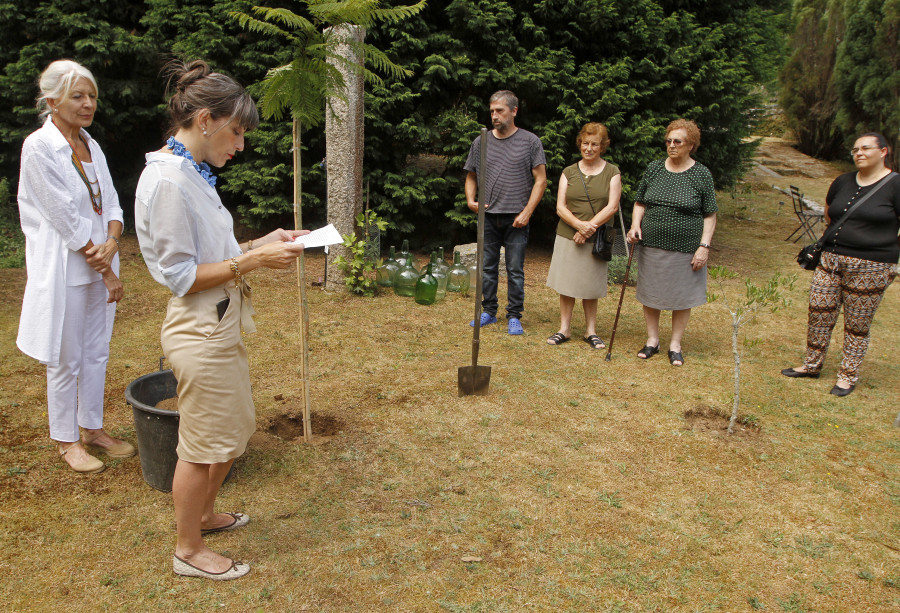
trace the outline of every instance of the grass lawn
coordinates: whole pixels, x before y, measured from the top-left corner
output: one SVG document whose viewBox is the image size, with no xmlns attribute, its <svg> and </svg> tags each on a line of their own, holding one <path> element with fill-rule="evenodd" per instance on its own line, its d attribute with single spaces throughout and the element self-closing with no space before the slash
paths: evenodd
<svg viewBox="0 0 900 613">
<path fill-rule="evenodd" d="M 841 339 L 835 339 L 821 380 L 786 379 L 778 370 L 800 364 L 805 339 L 808 275 L 793 263 L 800 244 L 782 242 L 797 222 L 776 204 L 785 196 L 763 189 L 719 197 L 722 210 L 710 260 L 761 282 L 776 271 L 799 275 L 789 306 L 744 328 L 742 415 L 750 426 L 731 438 L 685 418 L 687 412 L 731 409 L 732 371 L 730 316 L 718 302 L 695 310 L 684 341 L 686 366 L 674 369 L 663 353 L 645 362 L 634 357 L 646 338 L 641 312 L 629 287 L 610 363 L 579 340 L 554 348 L 544 342 L 558 327 L 558 297 L 544 285 L 550 253 L 532 250 L 527 262 L 525 336 L 509 337 L 503 324 L 484 328 L 480 363 L 492 366 L 491 393 L 485 397 L 457 397 L 457 368 L 470 361 L 472 299 L 454 295 L 429 308 L 390 294 L 367 299 L 309 289 L 313 420 L 334 437 L 313 445 L 278 437 L 284 419 L 300 413 L 296 275 L 292 271 L 252 273 L 258 332 L 247 337 L 259 429 L 220 497 L 221 509 L 247 512 L 254 519 L 246 529 L 207 537 L 211 547 L 252 564 L 250 576 L 224 584 L 173 576 L 174 520 L 171 498 L 144 485 L 137 458 L 114 462 L 99 476 L 77 476 L 61 462 L 47 436 L 44 368 L 14 347 L 25 274 L 22 269 L 0 271 L 0 571 L 0 608 L 4 611 L 717 611 L 883 611 L 900 609 L 900 431 L 891 427 L 898 408 L 900 325 L 898 284 L 890 287 L 876 319 L 859 386 L 848 398 L 831 397 Z M 125 299 L 119 309 L 107 382 L 107 429 L 134 441 L 133 420 L 123 390 L 136 377 L 156 369 L 167 293 L 146 272 L 133 235 L 123 240 Z M 620 291 L 614 287 L 600 306 L 598 327 L 607 341 Z M 321 274 L 322 256 L 309 256 L 306 263 L 310 280 Z M 572 335 L 584 333 L 578 305 Z M 741 279 L 730 281 L 726 291 L 740 293 Z"/>
</svg>

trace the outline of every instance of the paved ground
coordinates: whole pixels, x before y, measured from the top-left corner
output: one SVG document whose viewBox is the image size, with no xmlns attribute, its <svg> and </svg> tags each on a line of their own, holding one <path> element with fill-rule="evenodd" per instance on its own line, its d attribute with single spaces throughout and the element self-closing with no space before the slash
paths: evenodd
<svg viewBox="0 0 900 613">
<path fill-rule="evenodd" d="M 826 162 L 806 155 L 796 150 L 788 140 L 772 137 L 765 137 L 758 148 L 753 167 L 746 177 L 750 180 L 764 183 L 784 192 L 789 205 L 788 189 L 791 184 L 797 186 L 807 199 L 821 206 L 824 202 L 828 188 L 833 179 L 843 172 L 847 172 L 853 168 L 848 158 L 846 162 Z"/>
</svg>

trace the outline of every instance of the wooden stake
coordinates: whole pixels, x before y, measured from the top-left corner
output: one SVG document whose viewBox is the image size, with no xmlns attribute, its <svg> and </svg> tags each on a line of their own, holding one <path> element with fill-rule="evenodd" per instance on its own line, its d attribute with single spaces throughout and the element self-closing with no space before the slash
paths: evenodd
<svg viewBox="0 0 900 613">
<path fill-rule="evenodd" d="M 308 332 L 309 325 L 308 306 L 305 287 L 305 254 L 301 253 L 297 261 L 297 282 L 299 290 L 299 312 L 301 324 L 300 342 L 301 346 L 301 364 L 300 368 L 301 388 L 303 399 L 303 438 L 305 443 L 310 443 L 312 439 L 311 418 L 310 410 Z M 300 160 L 301 156 L 300 148 L 301 142 L 300 134 L 301 126 L 299 121 L 296 117 L 293 121 L 292 132 L 294 183 L 294 201 L 293 206 L 295 231 L 302 229 L 302 219 L 301 204 L 302 194 L 301 187 L 302 181 Z"/>
</svg>

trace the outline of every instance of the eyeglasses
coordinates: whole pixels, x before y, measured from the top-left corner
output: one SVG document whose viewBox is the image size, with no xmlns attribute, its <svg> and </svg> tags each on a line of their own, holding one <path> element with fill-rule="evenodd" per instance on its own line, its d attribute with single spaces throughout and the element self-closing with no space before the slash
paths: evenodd
<svg viewBox="0 0 900 613">
<path fill-rule="evenodd" d="M 879 146 L 867 145 L 863 145 L 863 146 L 850 149 L 851 156 L 854 156 L 861 151 L 867 152 L 871 150 L 879 150 L 883 148 Z"/>
<path fill-rule="evenodd" d="M 678 139 L 671 139 L 667 138 L 666 140 L 665 138 L 665 143 L 668 147 L 668 145 L 673 145 L 676 147 L 681 147 L 684 143 L 685 145 L 685 141 Z"/>
</svg>

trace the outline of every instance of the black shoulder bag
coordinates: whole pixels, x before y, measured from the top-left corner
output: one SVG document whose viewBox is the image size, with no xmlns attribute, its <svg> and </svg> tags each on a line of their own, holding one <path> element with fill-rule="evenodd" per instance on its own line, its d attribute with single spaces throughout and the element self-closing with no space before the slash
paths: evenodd
<svg viewBox="0 0 900 613">
<path fill-rule="evenodd" d="M 615 234 L 614 226 L 605 224 L 594 233 L 594 240 L 592 250 L 592 254 L 605 261 L 610 261 L 612 258 L 612 251 Z M 586 184 L 583 174 L 578 167 L 579 174 L 581 178 L 587 198 L 593 214 L 596 215 Z"/>
<path fill-rule="evenodd" d="M 836 224 L 832 224 L 829 228 L 816 243 L 804 247 L 797 256 L 797 261 L 800 266 L 807 270 L 815 270 L 819 263 L 825 245 L 837 232 L 841 226 L 859 206 L 872 196 L 882 187 L 890 181 L 898 173 L 892 172 L 885 177 L 870 191 L 853 205 L 841 218 Z"/>
</svg>

